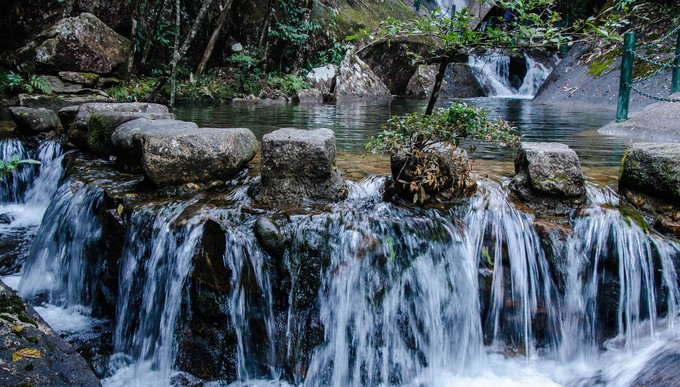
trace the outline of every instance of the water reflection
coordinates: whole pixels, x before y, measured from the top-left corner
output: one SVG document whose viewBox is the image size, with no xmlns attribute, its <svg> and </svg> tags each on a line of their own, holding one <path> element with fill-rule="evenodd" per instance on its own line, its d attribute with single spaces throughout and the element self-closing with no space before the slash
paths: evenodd
<svg viewBox="0 0 680 387">
<path fill-rule="evenodd" d="M 178 118 L 197 122 L 201 126 L 234 127 L 247 127 L 254 131 L 258 138 L 267 133 L 283 127 L 312 128 L 326 127 L 335 130 L 339 152 L 364 153 L 364 145 L 380 128 L 391 115 L 423 111 L 425 106 L 424 102 L 401 99 L 396 99 L 390 102 L 345 104 L 341 105 L 244 107 L 226 105 L 221 107 L 203 108 L 184 107 L 178 110 Z M 596 108 L 538 104 L 528 100 L 493 98 L 480 98 L 468 100 L 472 104 L 489 108 L 493 115 L 505 118 L 518 127 L 525 141 L 545 141 L 566 143 L 577 151 L 585 167 L 617 167 L 630 140 L 608 137 L 597 134 L 595 130 L 612 120 L 612 111 Z M 477 146 L 474 158 L 510 161 L 514 158 L 515 150 L 491 145 L 466 143 Z M 453 101 L 443 101 L 442 105 L 453 103 Z"/>
</svg>

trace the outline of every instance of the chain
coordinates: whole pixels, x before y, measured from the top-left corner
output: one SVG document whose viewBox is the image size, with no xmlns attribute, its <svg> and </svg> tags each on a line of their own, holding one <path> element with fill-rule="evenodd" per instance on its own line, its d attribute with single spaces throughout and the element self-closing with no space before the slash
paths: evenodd
<svg viewBox="0 0 680 387">
<path fill-rule="evenodd" d="M 636 84 L 644 82 L 652 78 L 661 72 L 665 68 L 659 67 L 657 70 L 646 76 L 639 78 L 634 79 L 632 80 L 632 84 Z"/>
<path fill-rule="evenodd" d="M 680 98 L 670 98 L 654 96 L 654 95 L 647 93 L 637 88 L 632 84 L 627 83 L 626 85 L 634 91 L 645 97 L 658 101 L 665 102 L 680 102 Z"/>
<path fill-rule="evenodd" d="M 636 49 L 643 50 L 653 48 L 657 46 L 661 43 L 672 38 L 676 33 L 680 33 L 680 23 L 676 28 L 663 37 L 651 43 L 639 47 Z"/>
<path fill-rule="evenodd" d="M 642 61 L 662 68 L 662 69 L 673 68 L 680 68 L 680 66 L 674 64 L 674 62 L 677 58 L 677 56 L 673 56 L 668 62 L 663 62 L 654 60 L 646 57 L 634 51 L 630 50 L 628 51 L 633 54 L 634 57 Z"/>
</svg>

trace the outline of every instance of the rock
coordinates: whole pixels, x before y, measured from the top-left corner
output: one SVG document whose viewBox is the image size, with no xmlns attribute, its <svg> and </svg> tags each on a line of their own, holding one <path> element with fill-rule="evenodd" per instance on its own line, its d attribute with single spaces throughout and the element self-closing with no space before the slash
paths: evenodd
<svg viewBox="0 0 680 387">
<path fill-rule="evenodd" d="M 243 51 L 243 47 L 242 44 L 238 43 L 236 43 L 231 46 L 231 50 L 234 52 L 241 52 Z"/>
<path fill-rule="evenodd" d="M 2 213 L 4 214 L 0 214 L 0 224 L 11 224 L 14 219 L 14 218 L 11 214 L 7 213 Z"/>
<path fill-rule="evenodd" d="M 64 18 L 52 27 L 47 29 L 37 36 L 33 43 L 22 49 L 19 56 L 24 58 L 24 65 L 22 71 L 32 72 L 37 71 L 55 72 L 60 71 L 89 72 L 100 74 L 106 74 L 111 72 L 119 65 L 126 61 L 130 47 L 130 41 L 124 37 L 118 34 L 91 13 L 83 13 L 78 16 Z"/>
<path fill-rule="evenodd" d="M 261 184 L 255 198 L 259 201 L 266 204 L 298 204 L 309 201 L 332 202 L 344 199 L 347 193 L 346 185 L 335 167 L 335 155 L 336 151 L 335 136 L 331 129 L 304 130 L 285 128 L 273 132 L 264 136 L 262 142 Z"/>
<path fill-rule="evenodd" d="M 552 277 L 559 292 L 563 295 L 567 288 L 569 270 L 568 247 L 568 238 L 573 234 L 573 230 L 567 226 L 543 219 L 535 219 L 534 223 L 534 227 L 539 237 Z"/>
<path fill-rule="evenodd" d="M 266 217 L 259 217 L 254 226 L 254 232 L 259 243 L 266 252 L 272 256 L 277 257 L 282 256 L 286 247 L 286 240 L 273 219 Z"/>
<path fill-rule="evenodd" d="M 39 108 L 45 108 L 57 112 L 62 109 L 69 106 L 80 105 L 88 103 L 108 103 L 115 102 L 109 97 L 102 94 L 89 94 L 67 95 L 35 95 L 21 94 L 19 97 L 19 104 L 24 107 Z"/>
<path fill-rule="evenodd" d="M 454 63 L 447 67 L 446 74 L 440 92 L 440 97 L 449 98 L 469 98 L 482 97 L 486 96 L 483 88 L 480 84 L 472 69 L 469 65 L 465 64 Z M 434 77 L 432 83 L 434 85 Z"/>
<path fill-rule="evenodd" d="M 65 132 L 68 131 L 75 120 L 78 110 L 80 106 L 78 105 L 71 105 L 73 106 L 68 106 L 59 110 L 57 115 L 63 128 Z"/>
<path fill-rule="evenodd" d="M 93 113 L 110 112 L 132 112 L 155 113 L 168 113 L 167 107 L 159 104 L 145 103 L 88 103 L 80 106 L 74 122 L 67 132 L 69 140 L 75 145 L 81 148 L 86 148 L 88 140 L 87 137 L 90 117 Z"/>
<path fill-rule="evenodd" d="M 60 78 L 64 81 L 89 86 L 93 86 L 97 84 L 99 80 L 99 75 L 92 73 L 87 73 L 68 71 L 62 71 L 58 73 Z"/>
<path fill-rule="evenodd" d="M 88 124 L 87 139 L 88 148 L 94 153 L 102 156 L 114 154 L 113 144 L 111 140 L 112 135 L 118 127 L 126 122 L 141 118 L 145 118 L 151 120 L 173 120 L 177 117 L 171 113 L 150 113 L 109 111 L 105 112 L 93 113 L 90 117 Z"/>
<path fill-rule="evenodd" d="M 437 152 L 428 152 L 422 155 L 438 165 L 440 174 L 436 177 L 442 181 L 438 186 L 425 185 L 426 203 L 445 203 L 456 202 L 470 196 L 476 192 L 477 184 L 469 175 L 471 165 L 466 151 L 460 148 L 452 149 L 443 149 Z M 418 178 L 416 172 L 418 165 L 422 165 L 413 158 L 395 155 L 391 157 L 392 187 L 397 195 L 408 202 L 413 202 L 415 193 L 422 194 L 410 191 L 410 183 Z"/>
<path fill-rule="evenodd" d="M 236 98 L 232 99 L 232 104 L 236 105 L 247 106 L 254 106 L 259 104 L 260 102 L 260 98 L 252 94 L 249 95 L 243 98 Z"/>
<path fill-rule="evenodd" d="M 283 96 L 275 96 L 277 97 L 267 98 L 263 98 L 258 101 L 258 104 L 264 106 L 276 106 L 287 105 L 288 101 L 287 97 Z"/>
<path fill-rule="evenodd" d="M 220 294 L 228 294 L 231 288 L 231 269 L 224 264 L 224 257 L 226 245 L 225 232 L 217 221 L 209 219 L 205 224 L 203 234 L 193 259 L 194 265 L 194 269 L 192 275 L 193 280 L 202 285 L 210 288 L 211 290 Z M 218 308 L 202 308 L 203 314 L 216 314 L 214 313 L 207 313 L 207 309 L 220 309 Z"/>
<path fill-rule="evenodd" d="M 624 156 L 619 178 L 619 189 L 630 204 L 639 209 L 657 216 L 655 223 L 655 228 L 662 232 L 680 237 L 680 143 L 638 143 L 631 146 Z"/>
<path fill-rule="evenodd" d="M 202 128 L 198 129 L 178 129 L 162 131 L 141 132 L 141 160 L 144 173 L 147 178 L 157 186 L 230 179 L 246 166 L 255 155 L 257 150 L 257 140 L 255 136 L 249 129 L 241 128 L 228 129 L 222 128 Z"/>
<path fill-rule="evenodd" d="M 42 77 L 50 87 L 53 93 L 60 94 L 76 94 L 86 90 L 83 86 L 84 85 L 64 81 L 60 78 L 55 76 L 48 75 L 44 75 L 40 77 Z"/>
<path fill-rule="evenodd" d="M 0 325 L 0 339 L 3 344 L 0 350 L 0 358 L 4 359 L 0 370 L 0 386 L 100 386 L 100 382 L 84 359 L 68 344 L 61 340 L 58 336 L 36 312 L 2 282 L 0 282 L 0 312 L 4 323 Z"/>
<path fill-rule="evenodd" d="M 340 67 L 339 74 L 336 79 L 335 96 L 338 102 L 364 99 L 379 100 L 388 100 L 391 96 L 390 91 L 380 78 L 376 76 L 368 65 L 356 56 L 355 52 L 349 51 L 346 55 Z"/>
<path fill-rule="evenodd" d="M 409 38 L 396 38 L 383 41 L 379 41 L 367 46 L 361 50 L 360 57 L 370 68 L 375 75 L 383 82 L 392 95 L 405 95 L 409 83 L 419 66 L 416 57 L 428 57 L 436 49 L 433 41 L 427 39 Z"/>
<path fill-rule="evenodd" d="M 321 92 L 324 97 L 329 97 L 334 91 L 336 81 L 336 77 L 338 73 L 338 67 L 331 64 L 325 66 L 316 68 L 309 72 L 306 78 L 306 81 Z"/>
<path fill-rule="evenodd" d="M 317 89 L 303 89 L 296 92 L 293 98 L 293 103 L 300 104 L 319 104 L 323 103 L 323 95 L 321 91 Z"/>
<path fill-rule="evenodd" d="M 57 128 L 59 121 L 57 115 L 54 111 L 45 109 L 43 108 L 37 109 L 22 107 L 11 107 L 10 111 L 12 119 L 16 123 L 18 130 L 25 134 L 31 135 L 54 130 Z"/>
<path fill-rule="evenodd" d="M 678 373 L 678 364 L 680 364 L 680 347 L 678 347 L 677 341 L 669 340 L 658 349 L 656 354 L 649 359 L 639 370 L 630 386 L 676 386 L 680 385 L 680 373 Z"/>
<path fill-rule="evenodd" d="M 623 159 L 619 183 L 620 188 L 632 189 L 655 196 L 672 200 L 680 200 L 680 143 L 638 143 L 629 147 Z"/>
<path fill-rule="evenodd" d="M 175 120 L 157 120 L 153 121 L 145 118 L 139 119 L 127 122 L 119 126 L 114 132 L 111 137 L 115 155 L 122 159 L 127 159 L 126 161 L 141 167 L 140 161 L 141 141 L 143 135 L 156 133 L 161 134 L 168 132 L 183 130 L 198 130 L 198 125 L 192 122 L 179 121 Z"/>
<path fill-rule="evenodd" d="M 539 215 L 553 215 L 558 216 L 565 215 L 578 206 L 585 203 L 586 198 L 585 181 L 578 156 L 574 151 L 565 144 L 555 143 L 534 143 L 526 142 L 521 144 L 515 163 L 516 175 L 511 184 L 511 188 L 516 197 L 535 211 Z"/>
<path fill-rule="evenodd" d="M 420 99 L 428 99 L 432 92 L 434 86 L 436 75 L 438 69 L 438 65 L 419 65 L 409 82 L 406 88 L 405 95 L 407 98 Z"/>
</svg>

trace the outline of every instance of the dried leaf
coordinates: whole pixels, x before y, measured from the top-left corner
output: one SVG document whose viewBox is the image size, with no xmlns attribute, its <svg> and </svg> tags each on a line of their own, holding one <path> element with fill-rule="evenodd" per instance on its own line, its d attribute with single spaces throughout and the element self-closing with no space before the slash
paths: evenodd
<svg viewBox="0 0 680 387">
<path fill-rule="evenodd" d="M 42 357 L 42 355 L 39 349 L 31 348 L 22 348 L 12 354 L 12 361 L 17 361 L 23 358 L 29 358 L 38 359 Z"/>
</svg>

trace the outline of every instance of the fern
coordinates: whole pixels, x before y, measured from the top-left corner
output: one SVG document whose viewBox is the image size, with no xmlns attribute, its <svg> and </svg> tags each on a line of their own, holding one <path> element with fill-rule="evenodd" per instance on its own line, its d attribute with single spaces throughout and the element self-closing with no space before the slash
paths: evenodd
<svg viewBox="0 0 680 387">
<path fill-rule="evenodd" d="M 7 84 L 10 90 L 20 89 L 24 83 L 24 81 L 23 77 L 19 74 L 18 74 L 11 71 L 7 74 L 6 78 Z"/>
<path fill-rule="evenodd" d="M 52 89 L 50 85 L 48 83 L 45 78 L 35 75 L 33 75 L 30 79 L 28 83 L 30 85 L 32 89 L 38 90 L 45 94 L 52 94 Z"/>
</svg>

